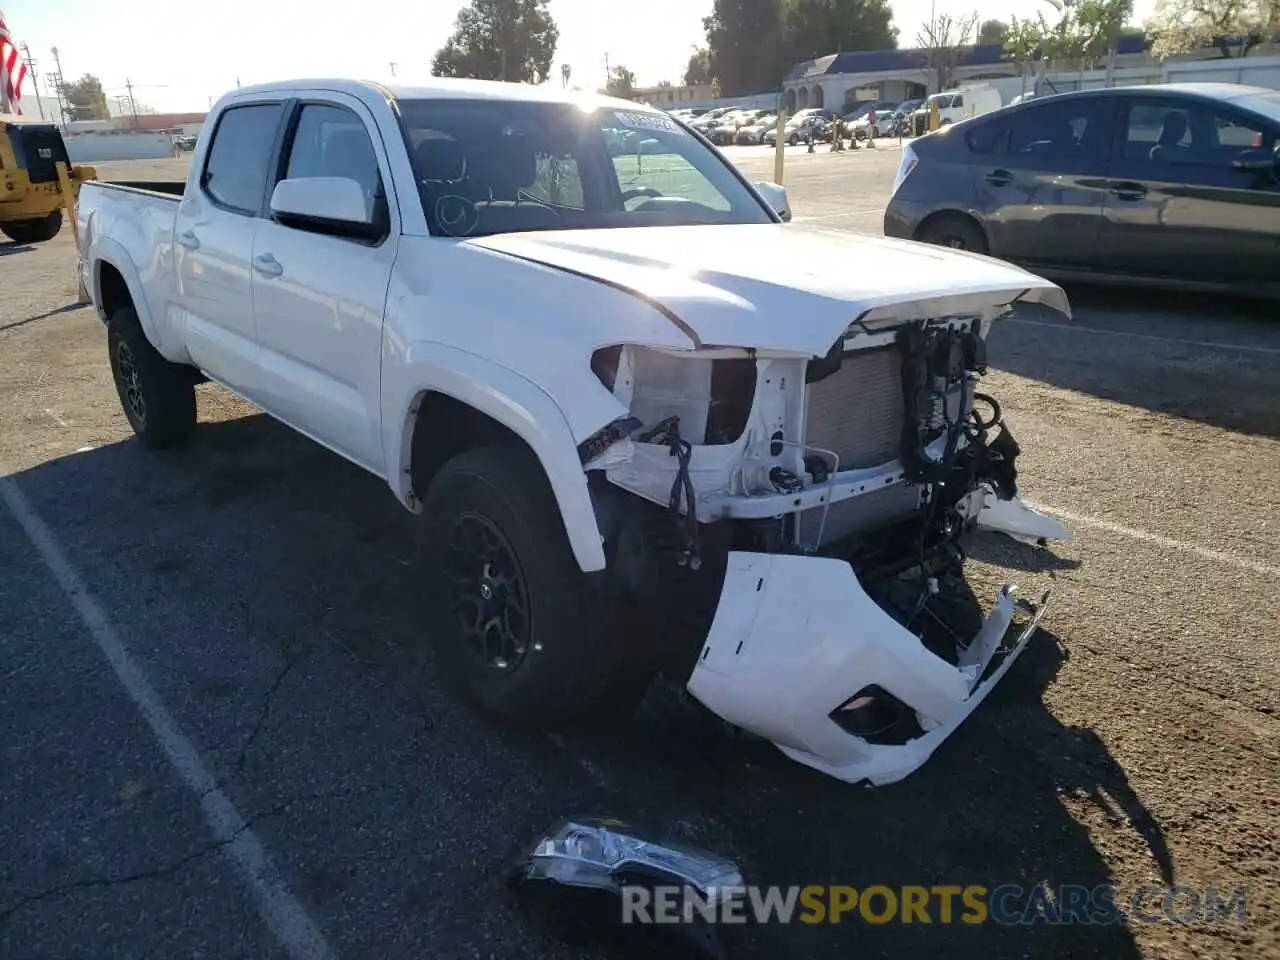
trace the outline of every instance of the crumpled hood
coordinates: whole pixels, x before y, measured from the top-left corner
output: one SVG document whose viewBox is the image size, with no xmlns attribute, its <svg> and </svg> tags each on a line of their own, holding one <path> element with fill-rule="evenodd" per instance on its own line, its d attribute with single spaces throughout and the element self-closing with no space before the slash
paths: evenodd
<svg viewBox="0 0 1280 960">
<path fill-rule="evenodd" d="M 962 313 L 991 313 L 1016 298 L 1041 303 L 1070 316 L 1066 295 L 1056 285 L 1018 267 L 986 257 L 925 244 L 807 227 L 801 224 L 759 224 L 550 231 L 502 234 L 468 240 L 467 244 L 525 259 L 603 282 L 652 301 L 692 332 L 698 346 L 731 346 L 823 356 L 855 320 L 890 316 L 906 319 Z"/>
</svg>

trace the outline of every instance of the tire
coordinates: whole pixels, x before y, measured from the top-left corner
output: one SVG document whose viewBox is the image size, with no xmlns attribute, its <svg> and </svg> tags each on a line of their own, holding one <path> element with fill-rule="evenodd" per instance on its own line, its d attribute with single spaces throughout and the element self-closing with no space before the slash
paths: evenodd
<svg viewBox="0 0 1280 960">
<path fill-rule="evenodd" d="M 108 327 L 108 346 L 111 369 L 123 411 L 137 437 L 148 447 L 162 449 L 180 445 L 189 439 L 196 426 L 195 373 L 189 366 L 168 361 L 158 353 L 147 339 L 134 309 L 119 309 L 112 315 Z"/>
<path fill-rule="evenodd" d="M 0 223 L 0 232 L 18 244 L 30 244 L 48 241 L 54 238 L 61 230 L 63 219 L 61 210 L 56 210 L 44 217 Z"/>
<path fill-rule="evenodd" d="M 989 249 L 985 235 L 978 223 L 969 217 L 960 215 L 944 215 L 927 221 L 917 238 L 923 242 L 986 255 Z"/>
<path fill-rule="evenodd" d="M 475 448 L 450 459 L 433 478 L 422 500 L 422 548 L 429 619 L 443 667 L 467 698 L 484 711 L 504 719 L 539 724 L 587 714 L 604 705 L 609 696 L 643 669 L 642 660 L 613 628 L 613 604 L 606 591 L 580 570 L 567 538 L 560 511 L 539 463 L 530 451 L 512 444 Z"/>
<path fill-rule="evenodd" d="M 789 136 L 788 141 L 787 141 L 789 145 L 794 146 L 798 145 L 799 141 L 799 138 L 797 134 L 794 133 Z"/>
</svg>

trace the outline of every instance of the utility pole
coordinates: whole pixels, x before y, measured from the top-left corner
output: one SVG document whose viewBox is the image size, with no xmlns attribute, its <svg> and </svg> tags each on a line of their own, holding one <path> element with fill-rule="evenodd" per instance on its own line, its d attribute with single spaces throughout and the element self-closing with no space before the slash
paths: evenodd
<svg viewBox="0 0 1280 960">
<path fill-rule="evenodd" d="M 69 120 L 68 116 L 70 103 L 65 96 L 64 74 L 61 66 L 58 48 L 54 45 L 51 49 L 55 64 L 56 75 L 50 79 L 53 84 L 64 131 L 66 130 Z"/>
<path fill-rule="evenodd" d="M 392 78 L 396 77 L 396 70 L 397 62 L 393 61 L 389 63 Z"/>
<path fill-rule="evenodd" d="M 604 56 L 604 63 L 606 70 L 606 89 L 608 89 L 612 79 L 608 52 L 606 52 Z"/>
<path fill-rule="evenodd" d="M 39 91 L 39 79 L 36 62 L 32 57 L 28 45 L 24 42 L 22 45 L 22 52 L 32 78 L 32 86 L 34 91 L 39 115 L 41 120 L 45 119 L 42 102 Z"/>
<path fill-rule="evenodd" d="M 128 95 L 132 120 L 132 128 L 136 131 L 138 127 L 138 117 L 136 101 L 133 94 L 133 86 L 130 80 L 126 76 L 126 88 Z"/>
</svg>

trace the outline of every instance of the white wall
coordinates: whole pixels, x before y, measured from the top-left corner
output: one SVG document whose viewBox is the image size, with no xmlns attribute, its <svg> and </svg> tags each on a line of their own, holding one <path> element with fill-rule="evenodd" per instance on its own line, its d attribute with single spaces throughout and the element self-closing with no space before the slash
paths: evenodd
<svg viewBox="0 0 1280 960">
<path fill-rule="evenodd" d="M 174 149 L 169 138 L 163 134 L 137 134 L 99 135 L 90 134 L 65 136 L 65 140 L 69 157 L 73 163 L 91 164 L 96 162 L 135 159 L 156 159 L 173 156 Z"/>
</svg>

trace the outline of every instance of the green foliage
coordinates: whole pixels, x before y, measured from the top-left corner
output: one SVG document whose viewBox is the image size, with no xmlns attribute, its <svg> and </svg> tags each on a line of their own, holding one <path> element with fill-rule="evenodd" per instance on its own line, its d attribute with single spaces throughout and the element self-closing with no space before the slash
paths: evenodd
<svg viewBox="0 0 1280 960">
<path fill-rule="evenodd" d="M 70 121 L 106 119 L 110 117 L 105 93 L 100 80 L 91 74 L 85 74 L 77 81 L 63 84 L 63 97 L 67 104 L 66 118 Z"/>
<path fill-rule="evenodd" d="M 1009 26 L 1001 20 L 995 19 L 990 19 L 981 23 L 978 33 L 977 44 L 984 45 L 1005 44 L 1009 31 Z"/>
<path fill-rule="evenodd" d="M 625 99 L 629 99 L 633 96 L 635 84 L 635 75 L 624 66 L 620 65 L 611 68 L 605 91 L 609 95 Z"/>
<path fill-rule="evenodd" d="M 689 58 L 684 75 L 684 84 L 694 86 L 709 85 L 713 79 L 710 54 L 709 50 L 704 47 L 695 51 Z"/>
<path fill-rule="evenodd" d="M 470 5 L 459 12 L 453 34 L 433 58 L 432 69 L 436 76 L 465 77 L 516 82 L 541 83 L 547 80 L 560 34 L 550 14 L 546 0 L 471 0 Z"/>
<path fill-rule="evenodd" d="M 1153 54 L 1162 58 L 1189 52 L 1198 48 L 1217 47 L 1222 57 L 1247 56 L 1252 49 L 1270 38 L 1280 35 L 1280 0 L 1159 0 L 1155 13 L 1148 24 L 1148 31 L 1153 37 Z M 1233 36 L 1245 37 L 1245 42 L 1229 47 L 1225 38 Z"/>
<path fill-rule="evenodd" d="M 842 51 L 889 49 L 897 46 L 897 34 L 888 0 L 714 0 L 712 14 L 704 20 L 708 49 L 709 75 L 719 82 L 723 96 L 736 96 L 778 89 L 785 74 L 795 63 Z"/>
</svg>

